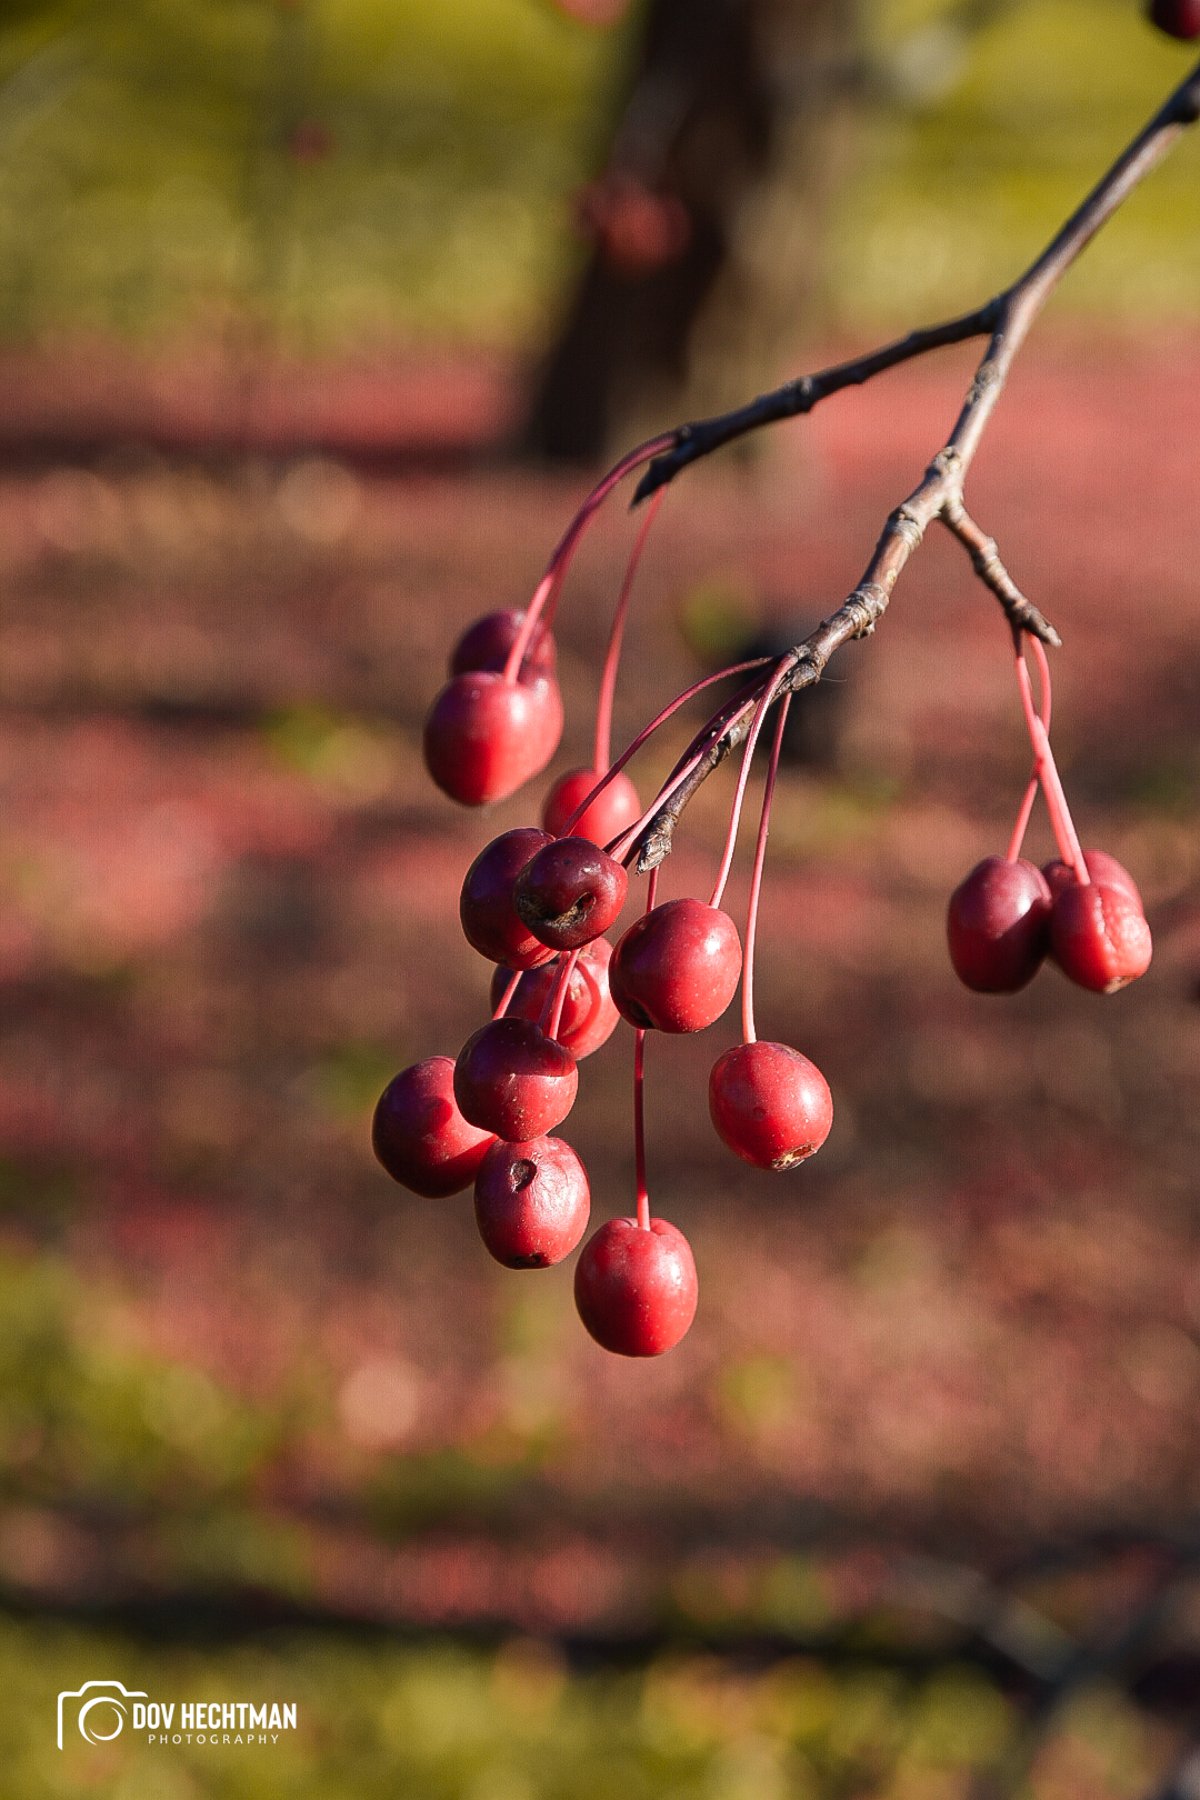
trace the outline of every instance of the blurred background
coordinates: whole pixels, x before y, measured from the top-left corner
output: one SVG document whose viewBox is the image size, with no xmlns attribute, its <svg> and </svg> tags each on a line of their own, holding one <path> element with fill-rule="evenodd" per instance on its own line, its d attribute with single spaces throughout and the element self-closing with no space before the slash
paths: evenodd
<svg viewBox="0 0 1200 1800">
<path fill-rule="evenodd" d="M 786 1179 L 734 1167 L 703 1120 L 706 1069 L 737 1028 L 649 1046 L 650 1191 L 697 1248 L 701 1312 L 682 1348 L 647 1366 L 605 1357 L 575 1319 L 570 1270 L 506 1274 L 478 1244 L 469 1199 L 418 1201 L 381 1174 L 367 1142 L 374 1097 L 397 1067 L 456 1047 L 483 1018 L 489 977 L 456 928 L 460 875 L 486 838 L 531 816 L 541 793 L 471 816 L 441 800 L 419 766 L 419 725 L 454 638 L 480 612 L 524 602 L 594 466 L 634 436 L 982 299 L 1026 263 L 1189 61 L 1126 0 L 387 0 L 8 0 L 0 24 L 0 1728 L 6 1793 L 153 1800 L 397 1793 L 416 1800 L 1084 1800 L 1195 1796 L 1200 1705 L 1200 839 L 1198 835 L 1200 142 L 1185 142 L 1074 270 L 1021 361 L 972 476 L 974 509 L 1068 643 L 1056 662 L 1056 741 L 1084 840 L 1120 855 L 1143 884 L 1158 950 L 1147 980 L 1103 1002 L 1047 972 L 1007 1002 L 960 989 L 943 950 L 945 897 L 973 862 L 1004 846 L 1028 768 L 1002 621 L 953 546 L 930 540 L 877 638 L 847 650 L 803 714 L 777 805 L 761 934 L 760 1029 L 812 1054 L 834 1086 L 838 1117 L 821 1157 Z M 617 705 L 618 740 L 723 653 L 807 631 L 857 580 L 882 521 L 944 439 L 973 364 L 969 346 L 897 372 L 686 476 L 670 494 L 647 554 Z M 271 1748 L 55 1743 L 55 1695 L 99 1678 L 168 1698 L 296 1701 L 300 1727 Z M 605 622 L 633 530 L 618 499 L 579 556 L 561 612 L 566 765 L 583 760 Z M 594 1058 L 567 1134 L 589 1164 L 597 1219 L 632 1204 L 627 1042 Z M 732 784 L 714 779 L 688 815 L 663 891 L 710 885 Z"/>
</svg>

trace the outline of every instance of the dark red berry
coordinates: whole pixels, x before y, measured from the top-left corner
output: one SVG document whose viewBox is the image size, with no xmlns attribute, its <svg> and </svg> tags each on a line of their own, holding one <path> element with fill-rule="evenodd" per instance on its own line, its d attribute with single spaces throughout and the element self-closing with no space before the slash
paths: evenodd
<svg viewBox="0 0 1200 1800">
<path fill-rule="evenodd" d="M 1200 36 L 1200 0 L 1150 0 L 1145 9 L 1147 16 L 1154 25 L 1167 34 L 1181 40 L 1189 40 Z"/>
<path fill-rule="evenodd" d="M 618 918 L 627 894 L 628 880 L 626 869 L 601 847 L 583 837 L 555 838 L 537 852 L 521 872 L 514 886 L 514 904 L 521 919 L 540 942 L 559 950 L 578 948 L 604 934 Z"/>
<path fill-rule="evenodd" d="M 648 1228 L 641 1228 L 635 1218 L 623 1217 L 606 1221 L 585 1245 L 576 1267 L 575 1298 L 580 1317 L 591 1336 L 607 1351 L 633 1357 L 657 1356 L 674 1347 L 685 1335 L 695 1317 L 698 1295 L 696 1268 L 690 1247 L 682 1232 L 661 1217 L 652 1219 Z"/>
<path fill-rule="evenodd" d="M 608 973 L 612 947 L 608 940 L 600 937 L 582 950 L 570 975 L 557 1038 L 579 1061 L 601 1047 L 610 1037 L 620 1018 L 610 993 Z M 555 957 L 551 962 L 522 973 L 505 1015 L 539 1023 L 561 969 L 561 958 Z M 493 974 L 490 1002 L 493 1009 L 498 1005 L 513 972 L 502 964 Z"/>
<path fill-rule="evenodd" d="M 507 831 L 484 847 L 467 871 L 460 895 L 460 919 L 466 940 L 485 958 L 515 968 L 528 969 L 548 960 L 552 952 L 530 932 L 515 910 L 513 895 L 516 878 L 538 851 L 554 841 L 538 828 L 530 827 Z"/>
<path fill-rule="evenodd" d="M 610 987 L 619 1012 L 635 1026 L 677 1033 L 697 1031 L 711 1024 L 726 1010 L 737 988 L 742 960 L 740 940 L 733 920 L 723 911 L 686 897 L 655 907 L 630 926 L 616 946 L 610 970 Z"/>
<path fill-rule="evenodd" d="M 510 1268 L 543 1268 L 560 1262 L 577 1246 L 587 1225 L 590 1211 L 589 1185 L 583 1164 L 572 1148 L 558 1137 L 542 1136 L 525 1143 L 495 1142 L 481 1161 L 475 1184 L 475 1215 L 483 1242 L 495 1259 Z"/>
<path fill-rule="evenodd" d="M 1126 891 L 1097 882 L 1067 886 L 1055 899 L 1051 920 L 1051 946 L 1055 960 L 1067 975 L 1079 985 L 1096 992 L 1112 993 L 1144 974 L 1152 958 L 1151 932 L 1140 906 Z"/>
<path fill-rule="evenodd" d="M 491 613 L 477 619 L 462 635 L 451 654 L 448 673 L 452 676 L 474 671 L 502 672 L 525 617 L 522 610 L 508 609 Z M 528 683 L 540 677 L 554 677 L 556 669 L 556 648 L 553 634 L 540 619 L 533 630 L 522 664 L 517 672 L 520 680 Z"/>
<path fill-rule="evenodd" d="M 709 1104 L 713 1125 L 726 1145 L 745 1161 L 763 1169 L 782 1170 L 795 1166 L 817 1151 L 826 1140 L 832 1124 L 833 1104 L 829 1086 L 820 1070 L 807 1058 L 789 1046 L 774 1042 L 754 1041 L 729 1049 L 715 1064 L 710 1075 Z"/>
<path fill-rule="evenodd" d="M 992 856 L 979 863 L 952 894 L 948 907 L 947 930 L 950 955 L 955 972 L 968 988 L 985 993 L 1012 993 L 1030 982 L 1047 953 L 1051 894 L 1043 874 L 1029 861 Z"/>
<path fill-rule="evenodd" d="M 554 1130 L 568 1115 L 576 1097 L 578 1076 L 575 1058 L 567 1049 L 526 1020 L 505 1017 L 489 1023 L 467 1040 L 454 1068 L 454 1095 L 465 1119 L 507 1142 L 526 1142 Z"/>
<path fill-rule="evenodd" d="M 372 1146 L 381 1165 L 398 1182 L 424 1197 L 445 1197 L 470 1185 L 485 1154 L 494 1141 L 493 1135 L 467 1122 L 456 1104 L 453 1088 L 455 1064 L 450 1057 L 434 1056 L 412 1065 L 396 1075 L 383 1092 L 376 1107 L 372 1127 Z"/>
<path fill-rule="evenodd" d="M 589 839 L 600 845 L 608 845 L 641 818 L 641 804 L 633 782 L 621 770 L 570 827 L 572 835 Z M 542 819 L 545 830 L 558 836 L 601 778 L 600 771 L 588 768 L 572 770 L 560 777 L 552 787 L 544 805 Z"/>
<path fill-rule="evenodd" d="M 554 753 L 561 732 L 562 710 L 556 682 L 542 681 L 531 685 L 506 681 L 501 674 L 485 671 L 462 674 L 451 679 L 436 697 L 427 716 L 424 733 L 424 757 L 431 777 L 447 795 L 465 805 L 480 805 L 507 797 L 545 766 Z"/>
<path fill-rule="evenodd" d="M 1116 858 L 1101 850 L 1086 850 L 1084 854 L 1084 861 L 1091 880 L 1124 891 L 1140 909 L 1144 910 L 1141 895 L 1131 875 Z M 1066 888 L 1077 883 L 1075 872 L 1069 864 L 1057 860 L 1046 864 L 1042 871 L 1054 900 Z"/>
</svg>

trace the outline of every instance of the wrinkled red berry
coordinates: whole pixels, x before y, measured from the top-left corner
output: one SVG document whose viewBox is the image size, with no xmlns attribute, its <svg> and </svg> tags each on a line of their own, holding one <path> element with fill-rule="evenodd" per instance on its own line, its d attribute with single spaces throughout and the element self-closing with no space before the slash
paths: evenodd
<svg viewBox="0 0 1200 1800">
<path fill-rule="evenodd" d="M 697 1031 L 711 1024 L 724 1012 L 736 992 L 742 964 L 741 944 L 734 921 L 723 911 L 687 897 L 655 907 L 630 926 L 616 946 L 610 970 L 610 987 L 619 1012 L 635 1026 L 677 1033 Z"/>
<path fill-rule="evenodd" d="M 461 925 L 468 941 L 484 958 L 525 970 L 547 961 L 552 952 L 530 932 L 515 910 L 513 898 L 515 881 L 528 862 L 553 839 L 535 827 L 507 831 L 487 844 L 469 867 L 461 889 L 459 909 Z"/>
<path fill-rule="evenodd" d="M 1144 910 L 1141 895 L 1131 875 L 1116 858 L 1101 850 L 1088 850 L 1084 852 L 1085 865 L 1092 881 L 1123 891 L 1133 900 L 1140 910 Z M 1042 871 L 1050 889 L 1052 901 L 1066 888 L 1075 885 L 1077 880 L 1074 870 L 1068 863 L 1057 860 L 1045 864 Z"/>
<path fill-rule="evenodd" d="M 479 805 L 505 798 L 544 767 L 555 751 L 562 726 L 562 701 L 555 682 L 507 682 L 501 674 L 482 670 L 455 676 L 443 687 L 430 708 L 424 731 L 424 757 L 431 777 L 448 796 L 465 805 Z"/>
<path fill-rule="evenodd" d="M 536 853 L 517 878 L 512 895 L 518 915 L 537 939 L 558 950 L 576 949 L 604 934 L 618 917 L 627 895 L 628 877 L 624 867 L 587 838 L 573 837 L 553 839 Z"/>
<path fill-rule="evenodd" d="M 947 931 L 950 955 L 955 972 L 968 988 L 985 993 L 1012 993 L 1027 985 L 1039 968 L 1048 948 L 1050 891 L 1044 876 L 1034 865 L 1022 859 L 1012 862 L 994 855 L 977 864 L 953 893 L 948 906 Z"/>
<path fill-rule="evenodd" d="M 558 1137 L 542 1136 L 525 1143 L 495 1142 L 482 1159 L 475 1181 L 475 1214 L 483 1242 L 495 1259 L 509 1268 L 542 1268 L 561 1262 L 578 1244 L 587 1226 L 590 1209 L 590 1190 L 584 1166 L 572 1148 Z"/>
<path fill-rule="evenodd" d="M 480 1128 L 508 1142 L 526 1142 L 551 1131 L 567 1117 L 576 1098 L 578 1075 L 575 1058 L 563 1046 L 528 1021 L 508 1017 L 490 1022 L 468 1039 L 455 1063 L 454 1094 L 463 1117 Z"/>
<path fill-rule="evenodd" d="M 600 845 L 608 845 L 641 818 L 642 807 L 633 783 L 621 770 L 570 827 L 573 836 L 587 838 Z M 569 771 L 557 780 L 549 792 L 543 809 L 542 822 L 548 832 L 558 836 L 601 778 L 600 771 L 588 768 Z"/>
<path fill-rule="evenodd" d="M 698 1295 L 696 1269 L 690 1246 L 681 1232 L 664 1219 L 654 1218 L 644 1230 L 633 1217 L 611 1218 L 597 1230 L 582 1251 L 575 1272 L 575 1300 L 581 1318 L 590 1335 L 607 1351 L 631 1357 L 656 1356 L 674 1347 L 685 1335 L 695 1317 Z"/>
<path fill-rule="evenodd" d="M 1200 0 L 1150 0 L 1145 10 L 1149 20 L 1162 31 L 1180 40 L 1189 40 L 1200 36 Z"/>
<path fill-rule="evenodd" d="M 372 1123 L 372 1144 L 378 1160 L 393 1179 L 424 1197 L 445 1197 L 470 1185 L 485 1154 L 494 1141 L 492 1134 L 469 1123 L 460 1112 L 453 1093 L 454 1063 L 450 1057 L 433 1056 L 402 1070 L 386 1087 L 377 1104 Z"/>
<path fill-rule="evenodd" d="M 1144 974 L 1152 958 L 1151 932 L 1139 905 L 1125 891 L 1097 882 L 1067 886 L 1055 900 L 1051 920 L 1051 946 L 1055 960 L 1072 981 L 1092 991 L 1112 993 Z"/>
<path fill-rule="evenodd" d="M 570 975 L 557 1038 L 579 1061 L 601 1047 L 610 1037 L 620 1018 L 610 994 L 608 974 L 612 947 L 607 939 L 601 938 L 584 947 Z M 539 1023 L 559 974 L 562 959 L 556 956 L 551 962 L 522 973 L 505 1015 Z M 489 1002 L 493 1009 L 498 1005 L 513 972 L 503 964 L 494 971 Z"/>
<path fill-rule="evenodd" d="M 452 676 L 474 671 L 502 672 L 526 616 L 522 610 L 506 609 L 482 616 L 466 629 L 451 654 L 448 673 Z M 555 675 L 557 657 L 553 634 L 540 619 L 532 633 L 517 677 L 527 684 L 540 677 L 550 678 Z"/>
<path fill-rule="evenodd" d="M 829 1086 L 820 1070 L 801 1053 L 782 1043 L 759 1041 L 742 1044 L 725 1052 L 712 1069 L 709 1086 L 710 1113 L 716 1131 L 728 1147 L 747 1162 L 764 1169 L 784 1170 L 801 1162 L 821 1148 L 832 1126 L 833 1104 Z"/>
</svg>

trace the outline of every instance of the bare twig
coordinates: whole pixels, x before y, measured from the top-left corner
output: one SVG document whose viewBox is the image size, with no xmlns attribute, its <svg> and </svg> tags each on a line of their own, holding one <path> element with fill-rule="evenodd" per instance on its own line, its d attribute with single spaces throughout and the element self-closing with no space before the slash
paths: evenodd
<svg viewBox="0 0 1200 1800">
<path fill-rule="evenodd" d="M 931 523 L 941 519 L 970 551 L 977 574 L 1000 602 L 1013 625 L 1054 646 L 1058 635 L 1010 579 L 993 542 L 971 520 L 962 501 L 965 478 L 1020 347 L 1061 277 L 1136 186 L 1163 160 L 1185 128 L 1200 119 L 1200 68 L 1198 64 L 1125 150 L 1030 267 L 1005 292 L 974 312 L 909 335 L 867 356 L 797 379 L 733 412 L 681 427 L 671 435 L 671 445 L 650 463 L 635 494 L 635 504 L 667 483 L 683 468 L 737 437 L 779 420 L 804 414 L 829 395 L 937 348 L 987 334 L 988 342 L 945 447 L 934 457 L 917 487 L 891 514 L 859 584 L 844 604 L 792 653 L 795 667 L 779 687 L 780 696 L 818 681 L 832 653 L 849 639 L 868 635 L 886 609 L 899 576 Z M 750 717 L 744 712 L 732 723 L 718 713 L 699 764 L 649 823 L 632 850 L 642 872 L 658 866 L 669 853 L 676 824 L 692 795 L 747 733 Z"/>
</svg>

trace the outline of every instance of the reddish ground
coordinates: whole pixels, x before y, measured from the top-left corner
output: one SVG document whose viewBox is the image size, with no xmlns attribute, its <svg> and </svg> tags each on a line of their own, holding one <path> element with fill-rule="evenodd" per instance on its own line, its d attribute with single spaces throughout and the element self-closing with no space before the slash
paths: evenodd
<svg viewBox="0 0 1200 1800">
<path fill-rule="evenodd" d="M 653 1203 L 693 1237 L 702 1279 L 701 1313 L 684 1348 L 648 1367 L 606 1358 L 576 1323 L 568 1269 L 513 1276 L 488 1263 L 463 1200 L 420 1202 L 389 1184 L 366 1140 L 373 1092 L 392 1069 L 430 1050 L 452 1051 L 481 1018 L 488 974 L 459 938 L 454 901 L 463 868 L 486 837 L 529 816 L 534 797 L 471 816 L 440 800 L 417 760 L 419 723 L 451 641 L 474 614 L 526 596 L 581 484 L 486 467 L 382 478 L 318 458 L 216 472 L 127 453 L 0 479 L 0 828 L 1 1130 L 8 1171 L 3 1228 L 18 1270 L 61 1253 L 89 1299 L 71 1330 L 206 1372 L 262 1433 L 222 1492 L 269 1533 L 233 1572 L 358 1615 L 449 1621 L 500 1616 L 540 1628 L 644 1630 L 665 1617 L 758 1606 L 755 1571 L 817 1543 L 826 1586 L 789 1604 L 810 1621 L 888 1591 L 889 1569 L 860 1546 L 903 1546 L 991 1568 L 1046 1542 L 1192 1528 L 1200 1501 L 1200 1008 L 1200 837 L 1197 833 L 1200 518 L 1195 491 L 1200 339 L 1136 346 L 1050 339 L 1028 353 L 971 480 L 973 505 L 1021 582 L 1062 629 L 1054 731 L 1084 839 L 1121 855 L 1142 881 L 1158 946 L 1150 977 L 1111 1001 L 1073 990 L 1051 969 L 1011 1001 L 969 996 L 949 972 L 941 929 L 947 892 L 977 858 L 1003 846 L 1028 764 L 1001 620 L 952 543 L 929 542 L 872 642 L 846 650 L 837 769 L 787 776 L 773 839 L 761 936 L 760 1029 L 795 1042 L 826 1069 L 838 1107 L 832 1140 L 814 1164 L 779 1180 L 742 1170 L 721 1151 L 704 1116 L 706 1069 L 737 1028 L 649 1047 Z M 689 593 L 714 580 L 767 615 L 810 625 L 855 583 L 886 511 L 911 487 L 952 419 L 967 364 L 953 353 L 839 400 L 777 437 L 753 469 L 727 460 L 680 482 L 652 543 L 617 711 L 625 735 L 696 670 L 676 625 Z M 178 1544 L 197 1503 L 184 1458 L 140 1466 L 132 1499 L 113 1476 L 102 1509 L 69 1444 L 30 1452 L 0 1544 L 0 1579 L 28 1591 L 107 1595 L 196 1575 Z M 569 757 L 583 752 L 597 651 L 630 525 L 615 506 L 574 573 L 561 616 Z M 631 1205 L 627 1044 L 617 1040 L 592 1062 L 567 1133 L 588 1162 L 598 1216 Z M 665 876 L 666 894 L 708 887 L 732 782 L 710 782 Z M 442 375 L 440 418 L 502 417 L 504 402 L 470 373 Z"/>
</svg>

